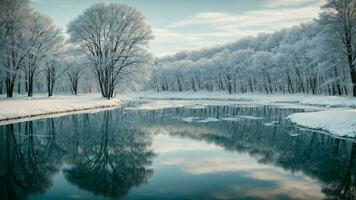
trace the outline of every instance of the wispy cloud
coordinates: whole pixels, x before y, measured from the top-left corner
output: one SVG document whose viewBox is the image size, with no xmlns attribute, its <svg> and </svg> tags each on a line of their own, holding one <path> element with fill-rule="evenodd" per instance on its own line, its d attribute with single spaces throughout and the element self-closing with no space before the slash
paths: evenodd
<svg viewBox="0 0 356 200">
<path fill-rule="evenodd" d="M 200 39 L 199 37 L 193 34 L 181 33 L 169 29 L 161 28 L 153 28 L 152 31 L 154 36 L 162 42 L 169 43 L 173 42 L 174 43 L 178 41 L 182 42 L 186 42 L 193 43 L 199 41 Z"/>
<path fill-rule="evenodd" d="M 240 15 L 236 15 L 228 13 L 222 12 L 209 12 L 199 13 L 186 19 L 172 23 L 168 28 L 185 28 L 195 26 L 201 26 L 228 31 L 239 31 L 253 29 L 258 29 L 262 32 L 263 31 L 269 31 L 277 29 L 275 28 L 280 28 L 297 24 L 301 22 L 310 20 L 317 17 L 320 11 L 320 3 L 315 3 L 304 7 L 298 8 L 282 8 L 277 10 L 269 8 L 258 10 L 250 11 L 244 14 Z"/>
<path fill-rule="evenodd" d="M 289 7 L 302 6 L 308 4 L 314 3 L 318 3 L 321 1 L 319 0 L 268 0 L 266 6 L 266 7 L 270 8 L 274 8 Z"/>
<path fill-rule="evenodd" d="M 219 31 L 207 32 L 203 32 L 194 33 L 187 31 L 177 31 L 173 29 L 169 28 L 153 28 L 152 31 L 155 38 L 150 44 L 152 50 L 156 57 L 160 57 L 178 52 L 178 51 L 199 49 L 205 47 L 210 47 L 214 45 L 227 43 L 238 39 L 241 37 L 255 34 L 255 32 L 247 33 L 249 32 L 241 32 L 239 33 L 235 32 Z M 165 51 L 170 48 L 169 52 Z"/>
<path fill-rule="evenodd" d="M 234 199 L 238 197 L 246 197 L 260 199 L 277 199 L 282 196 L 287 197 L 291 199 L 322 199 L 324 195 L 321 192 L 321 187 L 317 182 L 312 180 L 306 176 L 300 173 L 292 174 L 283 170 L 273 167 L 260 170 L 250 170 L 244 173 L 245 177 L 255 181 L 259 180 L 263 180 L 275 183 L 274 186 L 268 187 L 260 187 L 256 186 L 253 188 L 246 189 L 246 188 L 240 186 L 232 187 L 226 190 L 222 191 L 218 191 L 214 194 L 217 199 Z"/>
<path fill-rule="evenodd" d="M 268 0 L 261 10 L 252 10 L 239 14 L 224 12 L 202 12 L 172 23 L 164 27 L 157 28 L 153 30 L 156 40 L 154 41 L 154 45 L 163 43 L 178 44 L 176 49 L 183 50 L 177 47 L 182 43 L 187 44 L 185 49 L 192 49 L 200 47 L 212 46 L 212 41 L 216 44 L 222 44 L 236 40 L 249 35 L 254 36 L 261 32 L 271 32 L 276 31 L 285 27 L 288 27 L 317 18 L 320 12 L 320 6 L 324 4 L 326 0 Z"/>
</svg>

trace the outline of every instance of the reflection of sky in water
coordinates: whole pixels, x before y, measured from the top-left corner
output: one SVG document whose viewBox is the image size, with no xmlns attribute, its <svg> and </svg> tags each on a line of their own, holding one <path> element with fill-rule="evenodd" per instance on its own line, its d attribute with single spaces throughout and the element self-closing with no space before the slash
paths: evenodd
<svg viewBox="0 0 356 200">
<path fill-rule="evenodd" d="M 148 184 L 133 190 L 126 198 L 133 199 L 145 196 L 154 199 L 164 198 L 168 196 L 173 199 L 198 198 L 237 199 L 257 199 L 261 198 L 268 199 L 322 199 L 323 196 L 319 184 L 300 173 L 294 174 L 287 172 L 280 168 L 264 164 L 260 164 L 246 153 L 228 152 L 213 144 L 188 139 L 179 137 L 172 137 L 165 134 L 160 134 L 155 136 L 152 146 L 153 150 L 160 153 L 153 163 L 155 172 Z"/>
</svg>

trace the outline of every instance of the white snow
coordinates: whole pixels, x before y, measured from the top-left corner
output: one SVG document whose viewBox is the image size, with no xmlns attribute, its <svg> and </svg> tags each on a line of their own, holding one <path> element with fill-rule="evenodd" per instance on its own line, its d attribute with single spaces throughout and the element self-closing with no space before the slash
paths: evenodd
<svg viewBox="0 0 356 200">
<path fill-rule="evenodd" d="M 186 104 L 184 102 L 174 101 L 154 101 L 146 103 L 140 105 L 136 107 L 129 107 L 124 109 L 131 110 L 155 110 L 169 108 L 175 108 L 182 107 Z"/>
<path fill-rule="evenodd" d="M 299 100 L 300 105 L 301 104 L 308 105 L 316 105 L 330 107 L 351 107 L 356 108 L 356 98 L 354 97 L 348 97 L 328 96 L 318 96 L 314 97 L 312 96 L 308 96 L 303 99 Z"/>
<path fill-rule="evenodd" d="M 241 121 L 241 118 L 233 117 L 223 117 L 225 118 L 221 118 L 221 120 L 226 121 Z"/>
<path fill-rule="evenodd" d="M 183 118 L 182 121 L 190 123 L 194 121 L 195 118 L 193 117 L 185 117 L 187 118 Z"/>
<path fill-rule="evenodd" d="M 265 119 L 262 117 L 251 116 L 243 115 L 239 115 L 237 116 L 229 117 L 225 117 L 221 118 L 221 120 L 226 121 L 240 121 L 244 119 L 251 120 L 256 120 Z"/>
<path fill-rule="evenodd" d="M 185 105 L 184 107 L 191 109 L 204 109 L 208 107 L 205 105 L 200 105 L 194 104 L 196 105 Z"/>
<path fill-rule="evenodd" d="M 110 100 L 103 98 L 98 94 L 93 94 L 89 95 L 69 96 L 65 95 L 51 97 L 39 96 L 30 98 L 28 97 L 19 96 L 12 98 L 8 98 L 0 97 L 0 124 L 6 124 L 9 122 L 13 123 L 15 119 L 16 120 L 23 121 L 23 118 L 30 118 L 34 117 L 37 119 L 41 116 L 57 114 L 63 114 L 67 113 L 70 114 L 74 111 L 81 111 L 86 110 L 90 113 L 89 109 L 96 109 L 108 107 L 118 106 L 122 103 L 117 99 L 112 99 Z"/>
<path fill-rule="evenodd" d="M 266 126 L 277 126 L 278 122 L 279 121 L 270 121 L 272 122 L 267 122 L 263 124 Z"/>
<path fill-rule="evenodd" d="M 187 117 L 182 119 L 182 121 L 190 123 L 193 122 L 205 123 L 210 122 L 227 121 L 240 121 L 244 119 L 251 120 L 256 120 L 263 119 L 263 117 L 247 116 L 239 115 L 241 116 L 228 117 L 224 117 L 219 119 L 217 118 L 207 117 L 209 118 L 193 117 Z"/>
<path fill-rule="evenodd" d="M 290 104 L 290 106 L 303 105 L 307 105 L 329 107 L 351 107 L 356 108 L 356 98 L 350 97 L 321 96 L 317 95 L 293 94 L 276 94 L 270 95 L 254 93 L 234 94 L 229 94 L 223 91 L 209 92 L 202 91 L 194 92 L 190 91 L 184 92 L 162 92 L 146 91 L 131 95 L 131 98 L 143 99 L 168 100 L 211 100 L 230 101 L 234 101 L 238 103 L 249 102 L 250 104 L 269 105 L 283 105 Z"/>
<path fill-rule="evenodd" d="M 202 123 L 215 122 L 219 121 L 219 119 L 215 118 L 208 118 L 201 120 L 200 120 L 196 122 Z"/>
<path fill-rule="evenodd" d="M 185 117 L 187 118 L 183 118 L 182 121 L 190 123 L 193 122 L 201 123 L 216 122 L 220 120 L 216 118 L 207 117 L 209 118 L 193 117 Z"/>
<path fill-rule="evenodd" d="M 250 120 L 254 120 L 265 119 L 263 117 L 249 116 L 237 116 L 237 117 Z"/>
<path fill-rule="evenodd" d="M 287 117 L 292 121 L 292 122 L 304 127 L 323 130 L 328 132 L 334 135 L 343 137 L 347 136 L 348 137 L 352 137 L 356 136 L 356 109 L 335 108 L 329 109 L 322 111 L 317 112 L 295 113 Z"/>
</svg>

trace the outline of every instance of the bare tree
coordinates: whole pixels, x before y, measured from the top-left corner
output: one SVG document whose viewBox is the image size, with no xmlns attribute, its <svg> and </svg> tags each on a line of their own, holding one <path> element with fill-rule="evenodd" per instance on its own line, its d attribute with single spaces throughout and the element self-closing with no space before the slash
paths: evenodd
<svg viewBox="0 0 356 200">
<path fill-rule="evenodd" d="M 138 11 L 131 7 L 125 5 L 109 4 L 97 4 L 88 9 L 69 24 L 68 29 L 71 42 L 80 44 L 92 64 L 103 97 L 110 98 L 114 96 L 115 86 L 133 74 L 142 72 L 142 67 L 149 63 L 150 56 L 147 52 L 147 45 L 149 40 L 153 38 L 150 27 L 145 24 L 141 15 Z"/>
</svg>

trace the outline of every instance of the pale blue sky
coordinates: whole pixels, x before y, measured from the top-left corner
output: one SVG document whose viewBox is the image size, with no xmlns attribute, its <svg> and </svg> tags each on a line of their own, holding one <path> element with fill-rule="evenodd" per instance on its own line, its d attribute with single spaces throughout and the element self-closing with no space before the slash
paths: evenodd
<svg viewBox="0 0 356 200">
<path fill-rule="evenodd" d="M 112 2 L 131 5 L 139 10 L 146 18 L 146 23 L 151 25 L 155 38 L 150 44 L 150 51 L 156 56 L 160 56 L 175 53 L 181 50 L 202 48 L 225 43 L 235 41 L 242 37 L 249 35 L 255 35 L 260 32 L 269 32 L 310 20 L 317 17 L 321 6 L 325 0 L 31 0 L 31 7 L 35 10 L 52 17 L 56 25 L 65 28 L 68 23 L 87 8 L 94 4 L 102 2 Z"/>
</svg>

